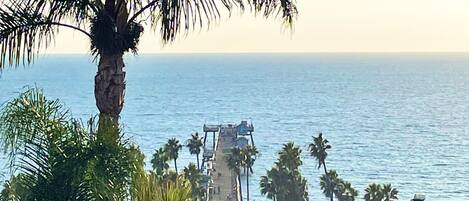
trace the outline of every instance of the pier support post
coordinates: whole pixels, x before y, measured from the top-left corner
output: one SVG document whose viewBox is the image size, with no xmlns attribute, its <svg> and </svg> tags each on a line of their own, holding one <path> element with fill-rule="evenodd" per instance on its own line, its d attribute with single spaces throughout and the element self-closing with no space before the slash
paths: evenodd
<svg viewBox="0 0 469 201">
<path fill-rule="evenodd" d="M 205 132 L 203 145 L 205 149 L 206 145 L 207 137 L 207 132 Z"/>
<path fill-rule="evenodd" d="M 253 138 L 252 132 L 250 132 L 250 136 L 252 145 L 254 147 L 255 146 Z"/>
<path fill-rule="evenodd" d="M 213 132 L 213 150 L 215 150 L 215 140 L 216 142 L 215 132 Z"/>
</svg>

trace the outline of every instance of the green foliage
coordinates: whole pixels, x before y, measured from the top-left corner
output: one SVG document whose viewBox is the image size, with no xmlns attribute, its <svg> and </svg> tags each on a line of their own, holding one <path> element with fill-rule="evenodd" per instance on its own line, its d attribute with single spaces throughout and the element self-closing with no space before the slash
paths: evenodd
<svg viewBox="0 0 469 201">
<path fill-rule="evenodd" d="M 195 165 L 196 164 L 191 163 L 186 167 L 184 168 L 183 172 L 184 178 L 190 182 L 191 188 L 192 196 L 196 201 L 200 196 L 201 192 L 201 188 L 200 183 L 203 175 L 202 174 Z"/>
<path fill-rule="evenodd" d="M 71 200 L 74 198 L 81 198 L 86 190 L 82 188 L 82 184 L 88 164 L 87 162 L 90 158 L 91 147 L 89 138 L 87 138 L 86 132 L 76 120 L 70 118 L 67 111 L 60 105 L 58 101 L 52 101 L 46 100 L 41 91 L 36 89 L 29 89 L 18 97 L 9 102 L 1 112 L 0 117 L 0 134 L 5 153 L 9 155 L 11 170 L 13 174 L 17 171 L 25 175 L 24 187 L 29 191 L 31 195 L 38 200 Z M 55 193 L 48 193 L 50 189 L 54 189 Z"/>
<path fill-rule="evenodd" d="M 320 184 L 321 190 L 322 190 L 324 195 L 329 198 L 334 196 L 338 190 L 339 182 L 339 180 L 338 175 L 335 170 L 332 170 L 327 173 L 327 174 L 328 175 L 324 174 L 320 177 Z"/>
<path fill-rule="evenodd" d="M 230 151 L 230 152 L 225 158 L 228 168 L 234 172 L 239 176 L 241 172 L 241 169 L 243 161 L 243 157 L 241 153 L 241 149 L 240 149 L 237 147 L 233 147 Z"/>
<path fill-rule="evenodd" d="M 347 182 L 340 178 L 335 170 L 330 170 L 327 175 L 323 174 L 320 178 L 320 183 L 321 191 L 322 189 L 324 195 L 329 198 L 334 197 L 336 197 L 338 201 L 354 201 L 357 196 L 358 196 L 358 192 L 352 187 L 351 183 Z"/>
<path fill-rule="evenodd" d="M 391 184 L 378 184 L 372 183 L 365 189 L 365 193 L 364 198 L 367 201 L 389 201 L 398 200 L 397 193 L 398 195 L 398 191 L 396 188 L 392 188 Z"/>
<path fill-rule="evenodd" d="M 281 162 L 283 167 L 284 166 L 290 170 L 298 170 L 299 166 L 302 165 L 302 161 L 301 161 L 300 157 L 302 150 L 292 142 L 288 142 L 290 143 L 285 144 L 282 150 L 279 154 L 279 162 Z"/>
<path fill-rule="evenodd" d="M 28 177 L 28 176 L 20 173 L 16 176 L 12 176 L 10 179 L 6 181 L 0 194 L 0 201 L 15 201 L 28 200 L 32 199 L 32 198 L 31 194 L 26 185 L 26 182 L 31 179 L 26 177 Z"/>
<path fill-rule="evenodd" d="M 169 179 L 163 179 L 151 170 L 150 172 L 146 173 L 143 177 L 138 180 L 141 185 L 136 189 L 132 197 L 131 201 L 191 201 L 192 199 L 191 190 L 191 186 L 188 180 L 182 177 L 177 175 L 173 178 Z"/>
<path fill-rule="evenodd" d="M 259 153 L 257 150 L 258 149 L 254 146 L 248 145 L 246 147 L 240 150 L 241 159 L 241 166 L 247 169 L 250 169 L 254 164 L 255 160 L 256 160 Z"/>
<path fill-rule="evenodd" d="M 177 181 L 167 181 L 169 182 L 162 184 L 164 185 L 157 186 L 155 199 L 149 199 L 149 200 L 170 201 L 190 201 L 192 200 L 191 189 L 190 185 L 187 181 L 180 179 L 175 180 Z"/>
<path fill-rule="evenodd" d="M 298 146 L 294 145 L 295 144 L 291 142 L 284 145 L 283 148 L 279 153 L 279 160 L 275 164 L 275 165 L 272 169 L 267 171 L 267 175 L 261 177 L 260 186 L 262 195 L 266 195 L 267 198 L 272 199 L 276 201 L 287 201 L 292 200 L 305 201 L 309 200 L 308 195 L 307 184 L 307 180 L 301 174 L 299 167 L 302 163 L 300 156 L 301 150 Z"/>
<path fill-rule="evenodd" d="M 90 128 L 97 127 L 97 131 L 84 128 L 80 122 L 73 119 L 57 100 L 52 101 L 46 99 L 40 90 L 32 88 L 28 90 L 9 102 L 0 112 L 0 134 L 3 150 L 8 154 L 12 176 L 5 184 L 0 196 L 0 200 L 17 201 L 35 200 L 40 201 L 73 201 L 77 200 L 86 201 L 122 201 L 126 200 L 141 201 L 150 201 L 154 197 L 158 200 L 189 200 L 191 196 L 190 182 L 168 173 L 166 179 L 159 179 L 153 172 L 147 173 L 144 169 L 144 156 L 137 147 L 122 137 L 120 129 L 111 120 L 101 119 L 98 125 L 89 126 Z"/>
<path fill-rule="evenodd" d="M 18 65 L 21 63 L 31 63 L 38 52 L 45 47 L 50 46 L 58 32 L 58 27 L 61 26 L 78 30 L 88 35 L 87 32 L 79 27 L 81 24 L 86 23 L 89 15 L 91 15 L 95 8 L 93 4 L 87 0 L 4 0 L 0 2 L 0 70 L 4 67 L 6 62 L 10 65 Z M 65 24 L 66 19 L 70 19 L 71 24 Z"/>
<path fill-rule="evenodd" d="M 160 148 L 154 151 L 156 152 L 153 155 L 153 157 L 150 162 L 151 162 L 153 170 L 155 171 L 157 175 L 163 175 L 169 169 L 169 165 L 168 164 L 169 158 L 167 155 L 167 154 L 163 148 Z"/>
<path fill-rule="evenodd" d="M 340 184 L 338 189 L 337 198 L 340 201 L 354 201 L 358 195 L 358 191 L 353 188 L 350 182 L 340 180 L 339 184 Z"/>
</svg>

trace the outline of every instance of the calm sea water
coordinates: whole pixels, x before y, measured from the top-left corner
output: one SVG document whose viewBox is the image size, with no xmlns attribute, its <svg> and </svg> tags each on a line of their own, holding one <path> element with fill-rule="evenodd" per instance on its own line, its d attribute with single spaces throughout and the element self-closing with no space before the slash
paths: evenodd
<svg viewBox="0 0 469 201">
<path fill-rule="evenodd" d="M 256 127 L 255 140 L 261 155 L 255 165 L 251 184 L 252 200 L 264 200 L 258 189 L 259 177 L 272 166 L 283 143 L 293 141 L 303 148 L 303 163 L 302 172 L 308 180 L 311 200 L 326 200 L 320 191 L 318 178 L 321 173 L 316 167 L 316 161 L 307 155 L 307 143 L 319 132 L 323 132 L 333 146 L 327 161 L 329 168 L 336 169 L 341 177 L 352 182 L 362 197 L 367 184 L 373 182 L 391 183 L 398 188 L 401 200 L 408 200 L 416 192 L 423 192 L 432 201 L 469 200 L 469 54 L 237 54 L 195 54 L 191 55 L 144 55 L 127 58 L 127 82 L 126 103 L 122 116 L 125 132 L 140 145 L 145 154 L 149 156 L 170 137 L 176 137 L 185 142 L 192 132 L 201 131 L 203 123 L 238 122 L 243 119 L 251 120 Z M 4 71 L 0 79 L 0 104 L 15 96 L 27 85 L 42 87 L 49 98 L 59 98 L 70 108 L 76 117 L 88 118 L 97 113 L 94 103 L 93 82 L 96 66 L 86 55 L 49 56 L 40 57 L 36 64 L 30 67 Z M 179 161 L 181 166 L 195 160 L 185 148 Z"/>
</svg>

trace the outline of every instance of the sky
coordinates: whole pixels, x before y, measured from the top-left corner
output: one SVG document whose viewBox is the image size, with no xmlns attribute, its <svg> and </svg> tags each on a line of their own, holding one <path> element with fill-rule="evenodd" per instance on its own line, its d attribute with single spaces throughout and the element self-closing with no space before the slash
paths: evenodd
<svg viewBox="0 0 469 201">
<path fill-rule="evenodd" d="M 246 12 L 242 15 L 234 14 L 231 18 L 223 17 L 219 24 L 212 26 L 210 30 L 203 30 L 190 33 L 187 37 L 182 37 L 172 44 L 163 46 L 160 41 L 159 35 L 148 30 L 144 34 L 139 46 L 140 53 L 189 53 L 224 52 L 450 52 L 469 51 L 469 0 L 297 0 L 299 15 L 293 32 L 284 30 L 279 20 L 262 18 Z M 61 30 L 54 47 L 49 48 L 48 53 L 87 53 L 89 49 L 89 42 L 81 33 L 68 30 Z"/>
</svg>

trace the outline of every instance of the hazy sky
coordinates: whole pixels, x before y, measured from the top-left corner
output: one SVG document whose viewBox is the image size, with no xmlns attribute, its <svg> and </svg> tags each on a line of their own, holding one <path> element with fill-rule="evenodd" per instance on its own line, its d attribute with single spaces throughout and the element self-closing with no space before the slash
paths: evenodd
<svg viewBox="0 0 469 201">
<path fill-rule="evenodd" d="M 142 40 L 139 47 L 141 53 L 178 52 L 321 52 L 404 51 L 469 51 L 469 0 L 297 0 L 300 13 L 293 34 L 282 30 L 279 22 L 272 19 L 266 20 L 261 17 L 255 17 L 248 12 L 241 16 L 234 15 L 230 19 L 224 18 L 219 25 L 213 27 L 208 31 L 193 32 L 186 38 L 182 38 L 171 45 L 162 47 L 158 34 L 147 31 Z M 89 42 L 79 33 L 66 30 L 62 30 L 55 46 L 48 51 L 52 53 L 84 53 L 88 52 Z"/>
</svg>

